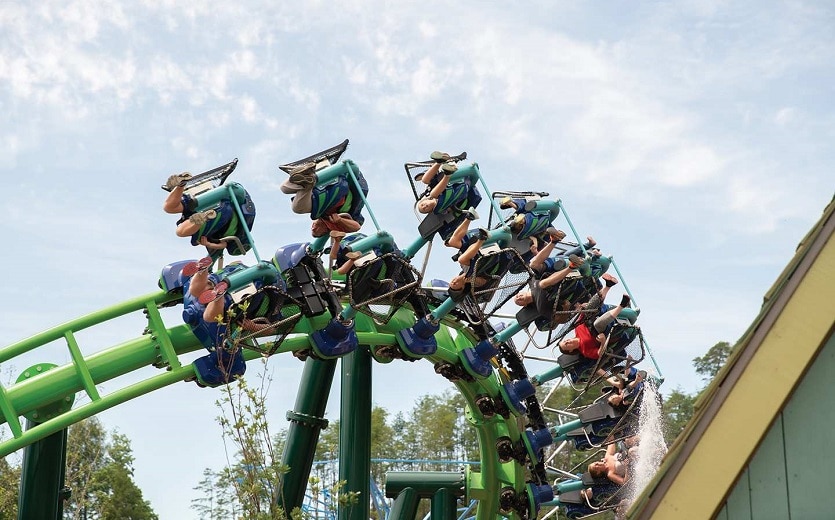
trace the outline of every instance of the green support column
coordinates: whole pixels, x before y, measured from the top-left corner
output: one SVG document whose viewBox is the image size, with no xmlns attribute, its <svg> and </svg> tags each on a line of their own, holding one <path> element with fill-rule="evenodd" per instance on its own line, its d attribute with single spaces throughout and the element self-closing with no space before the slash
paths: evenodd
<svg viewBox="0 0 835 520">
<path fill-rule="evenodd" d="M 414 488 L 404 488 L 397 496 L 392 505 L 389 516 L 389 520 L 414 520 L 416 516 L 420 498 Z"/>
<path fill-rule="evenodd" d="M 457 499 L 450 489 L 445 487 L 437 490 L 433 495 L 431 499 L 431 520 L 455 520 L 457 516 Z"/>
<path fill-rule="evenodd" d="M 18 520 L 34 519 L 53 520 L 61 520 L 63 513 L 64 486 L 66 457 L 67 429 L 63 429 L 26 447 L 24 450 L 18 506 Z M 27 429 L 39 424 L 27 419 Z"/>
<path fill-rule="evenodd" d="M 371 369 L 372 357 L 367 346 L 362 345 L 353 352 L 342 358 L 342 366 L 339 459 L 339 479 L 346 482 L 343 491 L 358 493 L 357 503 L 349 506 L 339 505 L 338 520 L 367 520 L 370 516 L 370 456 L 371 412 L 372 400 L 371 391 L 372 373 Z"/>
<path fill-rule="evenodd" d="M 336 360 L 318 360 L 311 357 L 306 360 L 300 382 L 294 410 L 287 413 L 287 418 L 291 421 L 282 458 L 282 464 L 290 467 L 290 473 L 284 476 L 280 498 L 282 506 L 288 514 L 302 505 L 321 429 L 327 427 L 327 422 L 324 418 L 325 411 L 336 368 Z"/>
</svg>

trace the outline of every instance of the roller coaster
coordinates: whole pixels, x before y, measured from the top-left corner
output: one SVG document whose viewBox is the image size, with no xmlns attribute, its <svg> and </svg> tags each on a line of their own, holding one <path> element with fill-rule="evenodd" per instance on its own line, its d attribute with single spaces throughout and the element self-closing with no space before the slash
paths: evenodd
<svg viewBox="0 0 835 520">
<path fill-rule="evenodd" d="M 49 329 L 0 349 L 0 363 L 42 354 L 45 360 L 24 370 L 14 385 L 0 386 L 0 414 L 12 436 L 0 442 L 0 457 L 24 449 L 18 518 L 60 518 L 65 492 L 63 481 L 68 426 L 113 407 L 180 382 L 213 388 L 241 378 L 250 360 L 290 353 L 302 362 L 302 376 L 281 462 L 291 468 L 282 483 L 282 506 L 288 511 L 302 506 L 329 395 L 341 359 L 339 478 L 360 498 L 357 504 L 337 510 L 340 520 L 369 518 L 371 505 L 383 499 L 370 486 L 371 375 L 374 363 L 429 362 L 468 402 L 463 413 L 477 433 L 480 457 L 456 472 L 391 472 L 386 476 L 385 496 L 394 499 L 386 513 L 390 519 L 414 518 L 419 499 L 431 499 L 433 518 L 537 518 L 550 508 L 562 508 L 569 518 L 583 518 L 617 507 L 627 486 L 590 473 L 584 468 L 601 453 L 623 448 L 637 431 L 643 383 L 664 380 L 637 321 L 640 310 L 614 258 L 602 255 L 593 242 L 582 241 L 561 200 L 537 191 L 490 191 L 477 163 L 466 164 L 467 155 L 433 154 L 429 160 L 404 163 L 406 176 L 415 197 L 418 236 L 401 250 L 370 208 L 368 183 L 356 163 L 341 158 L 349 145 L 347 140 L 320 153 L 281 165 L 295 212 L 310 214 L 313 239 L 279 247 L 271 258 L 261 258 L 252 235 L 256 207 L 248 192 L 231 178 L 238 160 L 196 175 L 183 176 L 163 187 L 182 208 L 181 227 L 191 225 L 192 245 L 206 246 L 207 258 L 178 260 L 162 266 L 155 291 Z M 146 328 L 139 336 L 95 353 L 84 352 L 78 333 L 139 312 Z M 462 273 L 449 281 L 427 280 L 425 270 L 435 236 L 456 250 Z M 153 366 L 154 374 L 103 395 L 97 386 Z M 71 362 L 61 366 L 49 362 L 47 345 L 64 342 Z M 592 336 L 595 352 L 568 349 L 572 331 L 579 339 L 582 331 Z M 626 296 L 619 307 L 604 304 L 606 290 L 619 282 Z M 487 225 L 469 230 L 484 193 L 489 211 Z M 183 323 L 167 323 L 162 308 L 182 306 Z M 256 264 L 224 263 L 225 256 L 253 254 Z M 581 464 L 563 467 L 571 450 L 589 454 Z M 557 389 L 571 387 L 572 402 L 557 402 Z M 188 364 L 180 356 L 204 349 L 208 353 Z M 368 216 L 374 231 L 358 233 Z M 422 269 L 415 259 L 424 250 Z M 550 271 L 539 266 L 544 255 Z M 596 319 L 610 317 L 602 328 Z"/>
</svg>

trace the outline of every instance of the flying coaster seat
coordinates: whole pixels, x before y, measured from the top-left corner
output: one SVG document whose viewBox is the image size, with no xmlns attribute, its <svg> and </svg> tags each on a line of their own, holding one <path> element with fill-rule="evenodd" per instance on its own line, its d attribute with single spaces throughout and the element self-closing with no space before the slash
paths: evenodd
<svg viewBox="0 0 835 520">
<path fill-rule="evenodd" d="M 262 284 L 254 283 L 230 294 L 234 302 L 227 310 L 227 325 L 224 344 L 227 349 L 236 349 L 245 348 L 257 351 L 266 357 L 275 353 L 287 335 L 292 332 L 302 316 L 302 304 L 287 293 L 285 284 L 279 279 L 278 283 L 260 286 Z M 270 338 L 265 343 L 264 338 Z"/>
<path fill-rule="evenodd" d="M 582 450 L 597 448 L 619 441 L 635 434 L 638 426 L 638 414 L 640 410 L 640 399 L 643 387 L 637 388 L 635 393 L 627 404 L 613 406 L 607 401 L 615 390 L 608 388 L 599 398 L 579 412 L 578 417 L 582 422 L 582 426 L 574 430 L 567 432 L 566 436 L 574 442 L 575 448 Z"/>
<path fill-rule="evenodd" d="M 474 260 L 465 284 L 463 291 L 466 296 L 459 304 L 467 315 L 470 322 L 474 324 L 483 322 L 491 317 L 517 293 L 527 285 L 533 275 L 529 268 L 514 273 L 509 270 L 512 265 L 524 264 L 518 252 L 511 248 L 503 248 L 496 244 L 491 244 L 482 248 Z"/>
<path fill-rule="evenodd" d="M 580 477 L 584 489 L 592 488 L 592 497 L 588 497 L 579 490 L 559 493 L 559 501 L 565 508 L 565 517 L 572 520 L 579 520 L 615 507 L 625 494 L 625 486 L 620 486 L 612 482 L 607 477 L 594 478 L 586 471 Z"/>
<path fill-rule="evenodd" d="M 198 380 L 201 385 L 214 387 L 231 382 L 236 378 L 244 374 L 246 367 L 242 352 L 239 348 L 228 348 L 225 342 L 228 329 L 228 323 L 226 319 L 203 320 L 203 312 L 206 306 L 199 302 L 198 298 L 190 295 L 187 283 L 184 287 L 184 304 L 183 319 L 191 328 L 195 336 L 208 351 L 208 355 L 196 359 L 193 363 Z M 209 280 L 215 284 L 231 274 L 247 268 L 242 263 L 232 263 L 217 272 L 209 274 Z M 223 297 L 231 300 L 231 295 L 227 293 Z M 224 306 L 229 307 L 229 302 Z"/>
<path fill-rule="evenodd" d="M 496 214 L 492 204 L 490 208 L 489 225 L 490 229 L 505 225 L 510 225 L 518 216 L 523 215 L 521 227 L 516 227 L 512 237 L 507 246 L 516 249 L 520 254 L 525 263 L 529 262 L 533 255 L 531 248 L 535 241 L 540 247 L 545 236 L 545 232 L 559 213 L 558 209 L 549 210 L 543 209 L 536 209 L 536 202 L 541 200 L 549 193 L 543 192 L 498 191 L 492 193 L 491 197 L 494 201 L 495 205 L 500 208 L 500 213 Z M 501 201 L 510 199 L 516 207 L 500 207 Z M 516 272 L 521 266 L 515 265 L 511 267 L 511 272 Z"/>
<path fill-rule="evenodd" d="M 321 259 L 321 253 L 314 253 L 310 251 L 308 243 L 292 243 L 279 248 L 273 258 L 273 265 L 278 269 L 286 283 L 286 291 L 291 301 L 299 305 L 302 316 L 310 318 L 329 312 L 332 317 L 338 316 L 342 310 L 340 299 L 333 287 Z M 360 224 L 364 221 L 361 211 L 364 203 L 355 184 L 348 178 L 346 166 L 345 171 L 314 187 L 311 199 L 312 207 L 311 216 L 313 220 L 338 212 L 350 213 L 352 218 Z M 346 139 L 337 145 L 302 159 L 278 166 L 282 170 L 289 174 L 302 164 L 315 163 L 317 173 L 337 164 L 348 146 L 350 140 Z M 367 182 L 357 168 L 355 172 L 359 186 L 363 194 L 367 194 L 368 190 Z M 293 353 L 302 358 L 306 357 L 307 353 Z"/>
<path fill-rule="evenodd" d="M 210 240 L 219 240 L 228 242 L 225 251 L 229 254 L 235 256 L 245 255 L 252 247 L 248 231 L 252 230 L 254 223 L 256 212 L 255 206 L 249 193 L 244 190 L 244 199 L 238 203 L 241 214 L 239 215 L 231 200 L 222 200 L 216 210 L 220 214 L 223 224 L 205 234 Z M 209 255 L 216 258 L 222 255 L 223 250 L 212 250 Z M 243 222 L 239 216 L 243 216 Z"/>
<path fill-rule="evenodd" d="M 187 211 L 193 212 L 197 203 L 202 199 L 210 196 L 210 192 L 214 192 L 213 199 L 217 197 L 217 203 L 211 206 L 217 212 L 217 216 L 209 221 L 200 231 L 192 237 L 192 245 L 198 245 L 200 237 L 204 236 L 212 240 L 227 240 L 226 251 L 232 255 L 243 255 L 251 249 L 249 237 L 244 228 L 251 231 L 254 221 L 256 212 L 254 204 L 249 194 L 238 184 L 231 184 L 229 191 L 217 192 L 237 166 L 238 158 L 226 164 L 192 176 L 185 184 L 183 200 Z M 230 196 L 235 197 L 242 214 L 238 215 Z M 210 250 L 211 257 L 216 258 L 222 255 L 222 250 Z M 163 186 L 165 190 L 170 191 L 167 187 Z"/>
<path fill-rule="evenodd" d="M 590 314 L 596 316 L 599 310 L 598 306 L 589 307 L 592 298 L 596 292 L 595 279 L 574 274 L 570 274 L 566 279 L 547 289 L 539 291 L 534 290 L 534 303 L 524 307 L 517 312 L 516 318 L 520 325 L 527 326 L 532 323 L 536 326 L 537 330 L 545 333 L 544 344 L 537 347 L 544 348 L 550 345 L 554 345 L 562 339 Z"/>
<path fill-rule="evenodd" d="M 412 300 L 420 286 L 422 278 L 419 272 L 396 250 L 384 253 L 373 249 L 365 255 L 355 260 L 354 266 L 346 277 L 350 304 L 352 308 L 371 317 L 379 323 L 386 324 L 404 303 Z"/>
<path fill-rule="evenodd" d="M 361 213 L 364 204 L 363 197 L 368 194 L 369 188 L 366 180 L 358 168 L 353 169 L 359 187 L 348 177 L 348 167 L 344 171 L 318 184 L 313 188 L 311 200 L 312 206 L 310 214 L 312 221 L 336 213 L 349 213 L 354 220 L 360 224 L 364 223 L 364 218 Z M 315 163 L 317 173 L 336 164 L 346 150 L 349 143 L 348 138 L 337 145 L 302 159 L 278 166 L 282 170 L 290 174 L 296 167 L 304 164 Z M 361 190 L 363 196 L 358 195 Z"/>
<path fill-rule="evenodd" d="M 342 310 L 342 305 L 339 297 L 336 293 L 325 270 L 319 254 L 311 254 L 308 247 L 309 243 L 293 243 L 280 247 L 276 252 L 272 261 L 273 265 L 277 268 L 286 284 L 286 291 L 290 301 L 297 303 L 303 316 L 310 318 L 329 312 L 335 318 Z"/>
<path fill-rule="evenodd" d="M 466 176 L 451 180 L 447 188 L 449 193 L 438 203 L 434 210 L 422 216 L 422 220 L 418 227 L 418 232 L 423 239 L 430 240 L 437 233 L 444 241 L 448 240 L 455 230 L 463 221 L 465 217 L 462 211 L 471 208 L 477 208 L 481 201 L 482 197 L 473 178 Z M 405 162 L 404 167 L 416 201 L 428 194 L 441 177 L 437 175 L 429 185 L 419 183 L 426 171 L 433 165 L 435 161 Z M 457 163 L 466 159 L 466 151 L 461 154 L 451 157 L 450 161 Z"/>
<path fill-rule="evenodd" d="M 585 384 L 585 389 L 599 382 L 603 378 L 595 373 L 599 370 L 610 371 L 616 366 L 620 365 L 628 368 L 637 364 L 645 358 L 646 348 L 640 326 L 636 324 L 638 314 L 634 309 L 628 308 L 622 310 L 616 319 L 606 329 L 605 349 L 603 353 L 594 365 Z M 601 312 L 605 312 L 609 307 L 605 305 L 601 308 Z M 568 371 L 570 378 L 572 371 Z"/>
</svg>

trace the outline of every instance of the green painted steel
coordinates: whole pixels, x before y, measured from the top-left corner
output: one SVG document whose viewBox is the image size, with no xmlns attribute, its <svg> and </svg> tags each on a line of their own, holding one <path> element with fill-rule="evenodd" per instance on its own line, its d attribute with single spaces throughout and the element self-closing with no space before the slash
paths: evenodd
<svg viewBox="0 0 835 520">
<path fill-rule="evenodd" d="M 159 292 L 131 300 L 51 329 L 0 350 L 0 359 L 8 360 L 57 339 L 67 340 L 72 362 L 52 369 L 6 388 L 0 387 L 0 410 L 3 420 L 9 423 L 13 438 L 0 442 L 0 456 L 4 456 L 112 407 L 175 383 L 191 380 L 195 375 L 191 364 L 182 365 L 178 356 L 203 348 L 185 324 L 167 325 L 157 307 L 177 303 L 178 295 Z M 480 465 L 466 468 L 463 479 L 465 497 L 480 501 L 475 516 L 480 519 L 495 519 L 498 515 L 498 495 L 508 487 L 519 493 L 524 493 L 526 467 L 514 461 L 500 464 L 495 448 L 497 438 L 506 437 L 517 442 L 523 433 L 515 417 L 483 416 L 475 404 L 476 396 L 488 396 L 498 401 L 502 400 L 500 386 L 508 381 L 503 371 L 495 371 L 488 377 L 454 383 L 468 404 L 465 412 L 479 439 Z M 341 520 L 368 518 L 368 490 L 371 394 L 371 354 L 366 346 L 343 359 L 342 381 L 343 395 L 341 454 L 348 490 L 362 492 L 359 504 L 341 512 Z M 308 382 L 300 392 L 296 409 L 290 416 L 304 432 L 295 437 L 297 445 L 286 457 L 298 469 L 305 469 L 318 433 L 306 424 L 321 419 L 329 385 Z M 147 332 L 141 336 L 92 354 L 82 355 L 85 346 L 76 344 L 75 335 L 78 331 L 133 312 L 143 312 L 147 320 Z M 380 324 L 362 314 L 356 316 L 357 335 L 360 345 L 397 347 L 396 332 L 414 324 L 415 316 L 407 307 L 398 310 L 387 324 Z M 473 347 L 477 341 L 471 330 L 450 317 L 444 317 L 437 335 L 438 350 L 426 360 L 431 363 L 460 363 L 460 350 Z M 18 417 L 78 393 L 85 392 L 91 400 L 22 432 Z M 303 318 L 277 349 L 278 354 L 311 348 L 309 334 L 324 327 L 331 318 L 327 314 L 311 319 Z M 91 390 L 101 383 L 149 366 L 162 369 L 157 374 L 102 396 Z M 303 477 L 293 475 L 284 500 L 295 504 Z M 333 379 L 326 371 L 310 377 L 312 381 Z M 261 358 L 260 352 L 246 350 L 245 360 Z"/>
<path fill-rule="evenodd" d="M 370 481 L 371 419 L 372 401 L 371 388 L 372 384 L 371 356 L 367 346 L 363 345 L 341 359 L 341 398 L 339 444 L 339 479 L 345 482 L 344 491 L 359 493 L 357 503 L 350 505 L 340 504 L 339 509 L 339 520 L 368 520 L 370 513 Z"/>
<path fill-rule="evenodd" d="M 440 488 L 435 492 L 431 498 L 431 520 L 455 520 L 457 516 L 457 496 L 448 488 Z"/>
<path fill-rule="evenodd" d="M 324 415 L 336 368 L 336 360 L 318 360 L 309 357 L 305 363 L 293 412 L 288 412 L 287 417 L 290 421 L 281 465 L 289 466 L 291 472 L 284 476 L 281 488 L 281 505 L 288 513 L 302 506 L 320 432 L 327 424 Z"/>
<path fill-rule="evenodd" d="M 563 493 L 582 490 L 585 487 L 582 480 L 574 480 L 562 482 L 558 484 L 555 490 L 558 493 Z"/>
<path fill-rule="evenodd" d="M 420 500 L 415 490 L 411 488 L 407 488 L 402 491 L 393 502 L 389 516 L 389 520 L 414 520 L 417 514 L 418 505 Z"/>
<path fill-rule="evenodd" d="M 386 473 L 385 484 L 385 497 L 394 498 L 406 488 L 412 488 L 420 498 L 432 498 L 439 489 L 446 489 L 450 491 L 453 497 L 463 496 L 465 491 L 465 480 L 463 472 L 417 471 L 394 471 Z"/>
<path fill-rule="evenodd" d="M 24 451 L 21 473 L 21 480 L 18 504 L 18 520 L 24 520 L 36 519 L 43 520 L 60 520 L 63 515 L 63 491 L 65 477 L 67 430 L 63 429 L 26 447 Z M 27 430 L 38 423 L 27 421 Z"/>
</svg>

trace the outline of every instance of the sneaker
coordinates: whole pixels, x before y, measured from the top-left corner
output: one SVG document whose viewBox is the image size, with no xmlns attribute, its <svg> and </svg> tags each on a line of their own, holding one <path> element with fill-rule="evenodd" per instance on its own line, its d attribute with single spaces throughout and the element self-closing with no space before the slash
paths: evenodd
<svg viewBox="0 0 835 520">
<path fill-rule="evenodd" d="M 455 163 L 447 162 L 441 166 L 441 170 L 444 175 L 451 175 L 457 171 L 457 166 Z"/>
<path fill-rule="evenodd" d="M 624 294 L 620 303 L 620 306 L 624 308 L 629 308 L 631 303 L 631 299 L 629 295 L 628 294 Z"/>
<path fill-rule="evenodd" d="M 307 189 L 311 188 L 315 185 L 317 181 L 317 177 L 315 173 L 311 170 L 309 171 L 294 172 L 289 175 L 289 182 L 298 185 L 303 189 Z"/>
<path fill-rule="evenodd" d="M 487 229 L 483 228 L 479 228 L 478 231 L 477 236 L 478 240 L 487 240 L 489 237 L 489 232 Z"/>
<path fill-rule="evenodd" d="M 340 238 L 340 239 L 346 236 L 346 232 L 338 230 L 333 230 L 331 231 L 330 232 L 330 237 L 333 238 Z"/>
<path fill-rule="evenodd" d="M 177 187 L 181 187 L 185 185 L 193 176 L 188 172 L 183 172 L 183 173 L 170 176 L 167 181 L 164 188 L 168 191 L 170 191 Z"/>
<path fill-rule="evenodd" d="M 566 237 L 566 233 L 553 227 L 548 227 L 545 231 L 549 237 L 551 242 L 555 243 L 561 241 Z"/>
<path fill-rule="evenodd" d="M 569 267 L 573 269 L 583 265 L 586 261 L 581 257 L 575 254 L 571 254 L 569 257 Z"/>
<path fill-rule="evenodd" d="M 502 209 L 517 209 L 516 203 L 513 200 L 510 196 L 509 196 L 502 198 L 499 203 L 499 207 Z"/>
<path fill-rule="evenodd" d="M 216 211 L 212 209 L 192 214 L 189 218 L 189 221 L 194 224 L 200 226 L 204 225 L 208 221 L 214 219 L 217 215 Z"/>
<path fill-rule="evenodd" d="M 602 281 L 603 279 L 607 287 L 613 287 L 613 286 L 618 284 L 619 282 L 617 278 L 616 278 L 612 275 L 608 273 L 604 273 L 601 277 Z"/>
<path fill-rule="evenodd" d="M 467 220 L 471 221 L 475 220 L 479 218 L 478 214 L 474 208 L 470 207 L 470 208 L 461 211 L 461 214 L 464 215 Z"/>
<path fill-rule="evenodd" d="M 364 255 L 364 253 L 360 251 L 350 251 L 345 253 L 346 258 L 350 259 L 355 260 L 359 258 Z"/>
<path fill-rule="evenodd" d="M 526 219 L 525 214 L 519 213 L 513 217 L 509 224 L 510 228 L 515 232 L 521 231 L 524 227 Z"/>
<path fill-rule="evenodd" d="M 430 157 L 434 162 L 439 163 L 445 163 L 450 160 L 450 156 L 448 153 L 444 152 L 437 151 L 433 151 L 430 155 Z"/>
<path fill-rule="evenodd" d="M 215 285 L 214 289 L 208 290 L 201 293 L 198 299 L 199 303 L 206 305 L 219 298 L 224 296 L 229 287 L 229 283 L 226 281 L 220 281 Z"/>
<path fill-rule="evenodd" d="M 183 276 L 188 277 L 192 276 L 198 272 L 206 270 L 212 265 L 213 261 L 211 257 L 207 256 L 197 261 L 190 262 L 184 266 L 181 272 Z"/>
<path fill-rule="evenodd" d="M 314 173 L 316 168 L 316 163 L 312 162 L 306 162 L 285 170 L 289 175 L 297 174 Z"/>
</svg>

